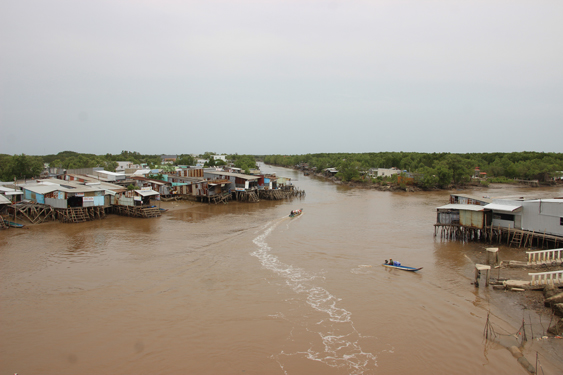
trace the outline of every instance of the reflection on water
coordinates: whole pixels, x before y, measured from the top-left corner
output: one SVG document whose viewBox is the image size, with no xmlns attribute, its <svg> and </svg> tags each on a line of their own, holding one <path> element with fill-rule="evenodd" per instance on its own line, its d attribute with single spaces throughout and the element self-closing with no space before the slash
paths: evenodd
<svg viewBox="0 0 563 375">
<path fill-rule="evenodd" d="M 106 219 L 80 224 L 46 223 L 23 231 L 9 230 L 0 232 L 0 327 L 3 339 L 0 344 L 0 367 L 7 373 L 89 373 L 306 374 L 441 373 L 522 374 L 522 368 L 503 347 L 486 346 L 481 335 L 489 309 L 508 332 L 520 324 L 521 307 L 515 307 L 516 319 L 504 316 L 493 302 L 499 296 L 488 290 L 472 287 L 473 263 L 487 244 L 442 241 L 434 236 L 435 208 L 448 202 L 449 192 L 394 193 L 350 188 L 288 170 L 269 168 L 280 176 L 299 177 L 294 183 L 308 193 L 304 199 L 211 205 L 188 202 L 160 202 L 168 211 L 159 219 L 137 219 L 110 215 Z M 380 265 L 391 257 L 409 266 L 424 267 L 418 274 L 389 269 Z M 516 260 L 523 252 L 502 247 L 503 254 Z M 304 214 L 294 219 L 287 218 L 290 210 L 304 207 Z M 553 373 L 563 372 L 559 363 L 549 365 Z M 517 191 L 487 191 L 479 194 L 521 193 Z"/>
</svg>

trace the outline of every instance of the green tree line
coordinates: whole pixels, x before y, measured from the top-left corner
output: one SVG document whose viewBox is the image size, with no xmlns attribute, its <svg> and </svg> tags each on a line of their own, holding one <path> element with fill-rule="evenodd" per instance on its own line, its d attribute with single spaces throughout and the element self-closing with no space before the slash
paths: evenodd
<svg viewBox="0 0 563 375">
<path fill-rule="evenodd" d="M 489 181 L 504 181 L 515 178 L 520 179 L 546 181 L 559 175 L 563 168 L 563 153 L 524 152 L 502 153 L 470 153 L 466 154 L 444 153 L 381 152 L 377 153 L 324 153 L 297 155 L 264 155 L 260 156 L 232 154 L 226 156 L 234 165 L 247 173 L 256 167 L 256 157 L 269 164 L 290 167 L 303 163 L 319 171 L 332 167 L 336 168 L 339 172 L 337 176 L 344 181 L 361 181 L 369 168 L 388 168 L 395 167 L 413 174 L 416 183 L 423 187 L 445 187 L 452 183 L 461 184 L 469 182 L 477 166 L 488 175 Z M 45 162 L 51 167 L 70 169 L 100 167 L 113 172 L 117 166 L 117 161 L 128 161 L 135 164 L 146 164 L 151 168 L 160 167 L 160 155 L 144 154 L 124 150 L 119 154 L 96 155 L 79 153 L 71 151 L 64 151 L 59 153 L 42 156 L 0 154 L 0 180 L 5 181 L 35 177 L 41 173 Z M 178 155 L 175 165 L 194 165 L 196 160 L 189 154 Z M 199 157 L 208 159 L 216 153 L 206 152 Z M 209 161 L 207 166 L 222 165 L 222 161 Z"/>
<path fill-rule="evenodd" d="M 559 175 L 563 168 L 563 153 L 524 152 L 502 153 L 470 153 L 466 154 L 442 153 L 384 152 L 379 153 L 327 153 L 296 155 L 267 155 L 262 157 L 265 163 L 289 167 L 303 163 L 307 163 L 309 167 L 321 171 L 327 168 L 335 168 L 340 172 L 336 175 L 344 181 L 350 181 L 361 180 L 364 172 L 372 168 L 388 168 L 395 167 L 403 171 L 410 172 L 414 177 L 417 184 L 427 188 L 436 186 L 443 187 L 452 184 L 463 184 L 469 182 L 477 166 L 492 181 L 506 181 L 506 179 L 517 179 L 536 180 L 543 182 Z"/>
<path fill-rule="evenodd" d="M 124 150 L 119 154 L 111 154 L 99 155 L 66 151 L 42 156 L 18 155 L 12 155 L 0 154 L 0 181 L 12 181 L 18 179 L 30 178 L 39 176 L 46 163 L 50 168 L 73 169 L 100 167 L 108 171 L 115 171 L 118 161 L 128 161 L 134 164 L 146 164 L 150 169 L 161 168 L 173 168 L 168 165 L 161 166 L 161 155 L 143 154 L 133 151 Z M 249 173 L 250 169 L 257 168 L 254 156 L 234 154 L 227 155 L 227 159 L 233 162 L 235 166 Z M 179 154 L 174 165 L 196 165 L 196 158 L 189 154 Z M 224 161 L 211 158 L 214 152 L 206 152 L 198 156 L 203 159 L 209 160 L 204 166 L 217 166 L 226 165 Z"/>
<path fill-rule="evenodd" d="M 123 151 L 119 154 L 111 154 L 99 155 L 75 152 L 73 151 L 64 151 L 56 154 L 52 154 L 40 156 L 32 156 L 24 154 L 18 155 L 14 155 L 0 154 L 0 181 L 13 181 L 14 178 L 19 179 L 30 178 L 39 176 L 46 163 L 50 168 L 73 169 L 100 167 L 108 171 L 115 171 L 118 165 L 117 161 L 128 161 L 134 164 L 146 164 L 150 168 L 158 168 L 161 164 L 161 155 L 143 154 L 132 151 Z M 175 165 L 195 165 L 195 158 L 188 154 L 183 155 L 178 155 Z"/>
</svg>

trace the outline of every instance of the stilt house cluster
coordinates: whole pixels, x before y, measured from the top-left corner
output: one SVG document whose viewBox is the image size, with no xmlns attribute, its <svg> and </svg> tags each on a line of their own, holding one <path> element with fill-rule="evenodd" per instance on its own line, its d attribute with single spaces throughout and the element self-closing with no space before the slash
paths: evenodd
<svg viewBox="0 0 563 375">
<path fill-rule="evenodd" d="M 57 220 L 74 223 L 103 218 L 109 213 L 144 218 L 160 216 L 163 211 L 158 203 L 162 200 L 179 200 L 183 199 L 209 203 L 226 203 L 231 200 L 250 202 L 256 202 L 262 199 L 283 199 L 304 195 L 303 191 L 296 189 L 288 178 L 262 174 L 256 170 L 254 175 L 238 174 L 236 169 L 226 169 L 195 167 L 182 167 L 171 171 L 140 169 L 128 174 L 98 170 L 65 171 L 52 177 L 20 182 L 0 184 L 0 213 L 15 219 L 21 219 L 33 223 L 39 223 L 50 220 Z"/>
<path fill-rule="evenodd" d="M 437 221 L 435 225 L 435 236 L 440 230 L 440 236 L 444 238 L 468 240 L 483 240 L 521 247 L 553 248 L 563 244 L 563 198 L 546 199 L 506 198 L 493 199 L 459 194 L 451 194 L 450 203 L 437 208 Z"/>
</svg>

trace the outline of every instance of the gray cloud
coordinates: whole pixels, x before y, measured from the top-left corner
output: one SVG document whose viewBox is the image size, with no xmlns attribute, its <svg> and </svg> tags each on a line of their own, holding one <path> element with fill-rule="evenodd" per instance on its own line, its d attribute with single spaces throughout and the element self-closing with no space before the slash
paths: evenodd
<svg viewBox="0 0 563 375">
<path fill-rule="evenodd" d="M 561 152 L 563 85 L 563 3 L 555 1 L 474 1 L 465 3 L 436 1 L 169 1 L 99 1 L 93 2 L 21 0 L 0 2 L 0 48 L 2 55 L 0 74 L 0 153 L 45 154 L 68 150 L 101 154 L 132 150 L 147 153 L 229 152 L 252 153 L 364 152 L 369 151 L 472 152 L 536 150 Z"/>
</svg>

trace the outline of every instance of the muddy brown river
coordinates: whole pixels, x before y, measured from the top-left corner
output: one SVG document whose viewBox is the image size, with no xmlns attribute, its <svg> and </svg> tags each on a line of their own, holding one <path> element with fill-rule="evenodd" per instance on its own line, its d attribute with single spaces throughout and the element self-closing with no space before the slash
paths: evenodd
<svg viewBox="0 0 563 375">
<path fill-rule="evenodd" d="M 537 358 L 544 374 L 563 374 L 562 340 L 537 340 L 547 328 L 550 318 L 523 307 L 520 299 L 510 293 L 472 285 L 475 262 L 484 257 L 485 243 L 444 242 L 434 236 L 435 208 L 448 202 L 450 192 L 393 193 L 344 187 L 290 170 L 265 166 L 264 171 L 294 178 L 294 184 L 307 192 L 307 197 L 286 201 L 213 205 L 182 202 L 161 204 L 171 210 L 158 219 L 137 219 L 109 215 L 106 219 L 80 224 L 51 223 L 0 231 L 0 374 L 246 374 L 422 374 L 528 374 L 503 344 L 484 340 L 483 333 L 488 312 L 496 330 L 510 341 L 524 319 L 534 331 L 523 352 L 535 367 Z M 491 196 L 526 194 L 537 190 L 511 188 L 481 190 L 467 193 Z M 418 274 L 390 269 L 380 266 L 389 256 L 409 266 L 424 267 Z M 501 246 L 500 259 L 524 260 L 524 251 Z M 304 208 L 303 216 L 288 218 L 291 209 Z M 549 194 L 563 196 L 561 189 L 543 190 Z"/>
</svg>

